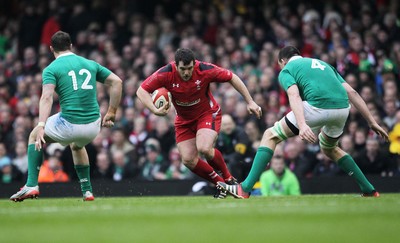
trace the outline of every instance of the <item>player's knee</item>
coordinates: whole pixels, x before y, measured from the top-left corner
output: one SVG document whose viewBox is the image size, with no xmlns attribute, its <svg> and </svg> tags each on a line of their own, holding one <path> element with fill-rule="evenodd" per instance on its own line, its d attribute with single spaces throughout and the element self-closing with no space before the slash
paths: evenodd
<svg viewBox="0 0 400 243">
<path fill-rule="evenodd" d="M 275 122 L 274 126 L 268 129 L 264 132 L 263 139 L 268 139 L 273 141 L 277 144 L 282 141 L 286 140 L 288 137 L 283 126 L 282 125 L 281 121 L 276 121 L 278 122 Z"/>
<path fill-rule="evenodd" d="M 322 151 L 325 154 L 329 157 L 336 153 L 338 149 L 338 140 L 331 140 L 327 138 L 325 138 L 320 132 L 319 137 L 319 144 Z"/>
<path fill-rule="evenodd" d="M 199 145 L 197 149 L 199 153 L 207 158 L 211 157 L 213 156 L 211 156 L 214 149 L 213 147 L 210 147 L 206 145 L 202 144 L 203 145 Z"/>
<path fill-rule="evenodd" d="M 192 169 L 196 166 L 196 163 L 194 162 L 198 162 L 194 160 L 196 159 L 188 159 L 182 158 L 182 162 L 187 168 Z"/>
<path fill-rule="evenodd" d="M 269 128 L 264 132 L 263 137 L 264 140 L 274 141 L 277 144 L 283 140 L 283 138 L 279 136 L 278 135 L 274 130 L 274 127 L 270 128 Z"/>
</svg>

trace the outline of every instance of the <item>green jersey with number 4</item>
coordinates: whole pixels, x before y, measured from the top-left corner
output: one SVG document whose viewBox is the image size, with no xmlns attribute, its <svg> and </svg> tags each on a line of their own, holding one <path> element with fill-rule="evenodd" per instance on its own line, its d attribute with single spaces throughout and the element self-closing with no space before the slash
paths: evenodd
<svg viewBox="0 0 400 243">
<path fill-rule="evenodd" d="M 67 53 L 61 55 L 48 66 L 44 70 L 42 75 L 43 81 L 43 85 L 48 84 L 54 84 L 56 93 L 58 94 L 61 108 L 61 116 L 71 123 L 76 124 L 86 124 L 94 121 L 98 119 L 100 115 L 99 104 L 98 106 L 97 98 L 96 81 L 103 83 L 107 77 L 111 74 L 111 71 L 97 63 L 72 53 Z"/>
<path fill-rule="evenodd" d="M 297 84 L 302 100 L 306 101 L 311 105 L 318 108 L 327 109 L 337 109 L 350 107 L 347 93 L 342 83 L 346 82 L 332 66 L 318 59 L 304 58 L 295 56 L 291 58 L 279 74 L 279 82 L 286 92 L 291 85 Z"/>
</svg>

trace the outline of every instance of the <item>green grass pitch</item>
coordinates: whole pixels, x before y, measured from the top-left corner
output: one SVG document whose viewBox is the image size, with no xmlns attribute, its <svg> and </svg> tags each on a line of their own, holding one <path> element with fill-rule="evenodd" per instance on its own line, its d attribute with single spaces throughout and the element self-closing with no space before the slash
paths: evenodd
<svg viewBox="0 0 400 243">
<path fill-rule="evenodd" d="M 40 198 L 36 200 L 28 199 L 21 203 L 15 203 L 4 199 L 0 200 L 0 242 L 161 242 L 165 243 L 186 242 L 230 242 L 371 242 L 375 243 L 390 242 L 400 242 L 400 194 L 384 194 L 379 198 L 362 198 L 355 194 L 345 194 L 341 195 L 309 195 L 294 197 L 252 197 L 247 200 L 238 200 L 230 197 L 224 200 L 216 200 L 210 196 L 184 197 L 134 197 L 106 198 L 98 197 L 92 202 L 82 202 L 80 198 L 64 198 L 56 199 Z"/>
</svg>

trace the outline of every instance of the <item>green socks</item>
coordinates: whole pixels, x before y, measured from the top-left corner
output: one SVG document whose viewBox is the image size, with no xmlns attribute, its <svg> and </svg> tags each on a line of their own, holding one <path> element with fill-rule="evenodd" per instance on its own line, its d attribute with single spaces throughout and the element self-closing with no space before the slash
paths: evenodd
<svg viewBox="0 0 400 243">
<path fill-rule="evenodd" d="M 35 150 L 35 144 L 28 144 L 28 176 L 26 186 L 33 187 L 38 185 L 38 179 L 40 168 L 42 164 L 43 160 L 43 149 L 39 151 Z M 91 182 L 90 181 L 90 165 L 74 165 L 75 169 L 79 179 L 81 185 L 81 189 L 84 194 L 87 190 L 88 191 L 92 192 Z"/>
<path fill-rule="evenodd" d="M 75 165 L 74 167 L 78 176 L 81 187 L 81 190 L 83 194 L 87 191 L 88 191 L 92 192 L 92 188 L 90 180 L 90 165 Z"/>
<path fill-rule="evenodd" d="M 265 170 L 272 157 L 274 152 L 270 148 L 266 147 L 259 147 L 256 154 L 250 171 L 246 179 L 241 183 L 242 187 L 245 192 L 251 192 L 255 183 L 259 180 L 260 176 Z"/>
<path fill-rule="evenodd" d="M 355 179 L 360 188 L 363 193 L 370 193 L 374 190 L 376 190 L 374 188 L 370 183 L 362 172 L 357 165 L 351 156 L 347 154 L 341 158 L 337 161 L 339 167 L 347 173 L 347 174 Z"/>
<path fill-rule="evenodd" d="M 26 186 L 31 187 L 37 186 L 38 184 L 38 179 L 40 168 L 42 164 L 43 160 L 43 148 L 39 151 L 35 150 L 35 144 L 29 144 L 28 147 L 28 176 Z"/>
</svg>

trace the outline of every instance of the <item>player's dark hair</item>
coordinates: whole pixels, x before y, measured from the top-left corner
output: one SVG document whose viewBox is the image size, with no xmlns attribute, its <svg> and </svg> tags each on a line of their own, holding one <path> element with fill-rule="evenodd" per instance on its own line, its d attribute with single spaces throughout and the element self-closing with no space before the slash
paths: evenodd
<svg viewBox="0 0 400 243">
<path fill-rule="evenodd" d="M 192 50 L 185 48 L 179 48 L 175 53 L 175 62 L 177 66 L 181 60 L 185 66 L 189 64 L 193 61 L 194 64 L 195 58 L 194 53 Z"/>
<path fill-rule="evenodd" d="M 71 39 L 69 34 L 65 32 L 61 31 L 58 31 L 52 36 L 51 41 L 51 45 L 53 48 L 55 52 L 70 50 L 71 46 Z"/>
<path fill-rule="evenodd" d="M 285 59 L 289 59 L 294 56 L 299 55 L 300 55 L 300 52 L 296 47 L 292 46 L 287 46 L 283 48 L 279 51 L 278 60 Z"/>
</svg>

